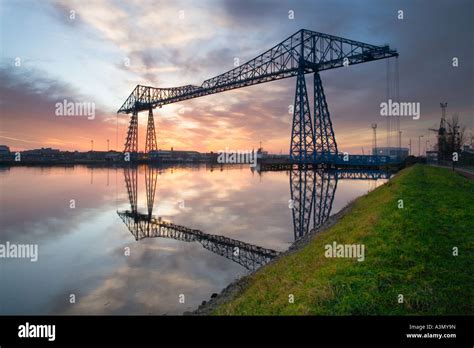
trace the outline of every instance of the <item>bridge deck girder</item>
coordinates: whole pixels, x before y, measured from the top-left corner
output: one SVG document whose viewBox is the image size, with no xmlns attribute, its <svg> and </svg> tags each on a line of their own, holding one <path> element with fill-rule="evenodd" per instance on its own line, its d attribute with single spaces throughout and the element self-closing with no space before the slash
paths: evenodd
<svg viewBox="0 0 474 348">
<path fill-rule="evenodd" d="M 338 68 L 349 65 L 353 65 L 386 58 L 399 56 L 397 52 L 388 46 L 378 46 L 313 31 L 302 29 L 280 43 L 253 59 L 239 66 L 224 73 L 204 81 L 200 86 L 190 85 L 168 88 L 158 88 L 149 86 L 137 85 L 121 107 L 117 112 L 126 114 L 136 111 L 140 111 L 186 100 L 243 87 L 296 76 L 301 65 L 303 65 L 305 73 L 315 72 Z"/>
</svg>

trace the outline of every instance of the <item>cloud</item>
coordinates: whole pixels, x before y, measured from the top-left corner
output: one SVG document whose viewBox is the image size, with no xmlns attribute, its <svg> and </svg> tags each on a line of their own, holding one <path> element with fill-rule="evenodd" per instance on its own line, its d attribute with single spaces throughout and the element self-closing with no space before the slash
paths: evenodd
<svg viewBox="0 0 474 348">
<path fill-rule="evenodd" d="M 375 44 L 388 43 L 399 50 L 400 94 L 403 101 L 421 102 L 422 117 L 418 122 L 402 120 L 405 141 L 439 122 L 439 101 L 449 101 L 448 113 L 458 112 L 463 122 L 472 128 L 473 100 L 473 47 L 464 43 L 469 42 L 473 27 L 469 11 L 474 5 L 465 0 L 450 4 L 436 0 L 429 6 L 408 1 L 381 3 L 370 0 L 355 3 L 347 0 L 312 2 L 314 1 L 285 2 L 253 1 L 249 2 L 219 1 L 192 2 L 142 1 L 59 1 L 49 6 L 56 20 L 60 17 L 63 24 L 72 26 L 77 34 L 82 33 L 92 42 L 107 42 L 118 49 L 120 56 L 114 58 L 111 70 L 97 77 L 105 83 L 103 88 L 113 90 L 118 89 L 116 81 L 111 81 L 107 87 L 108 74 L 117 70 L 128 71 L 127 80 L 119 88 L 141 84 L 163 87 L 195 84 L 233 68 L 233 61 L 236 57 L 245 62 L 281 41 L 299 29 L 305 28 Z M 294 78 L 200 98 L 166 106 L 156 111 L 159 146 L 213 151 L 226 145 L 243 148 L 255 146 L 261 138 L 268 150 L 277 152 L 288 149 L 292 116 L 287 113 L 289 105 L 293 103 L 295 83 Z M 385 121 L 380 115 L 380 103 L 386 99 L 386 60 L 332 71 L 326 71 L 321 74 L 337 139 L 342 150 L 360 152 L 361 146 L 370 146 L 371 123 L 379 123 L 379 136 L 383 136 Z M 122 143 L 126 130 L 127 117 L 120 117 L 119 139 Z M 77 21 L 73 24 L 64 19 L 71 9 L 76 11 Z M 145 118 L 140 116 L 140 143 L 143 139 Z M 401 22 L 396 16 L 399 7 L 404 9 L 405 19 Z M 451 67 L 451 58 L 457 56 L 460 60 L 460 67 Z M 90 58 L 96 63 L 104 58 L 99 50 L 97 55 Z M 312 76 L 307 75 L 308 89 L 311 95 Z M 296 11 L 294 21 L 288 18 L 289 9 Z M 114 124 L 115 115 L 108 114 L 105 119 Z M 353 142 L 352 133 L 361 132 L 357 142 Z M 14 132 L 3 136 L 18 138 L 18 133 Z M 73 81 L 69 81 L 69 88 L 76 88 Z M 129 66 L 124 65 L 124 57 L 129 59 Z M 51 83 L 52 93 L 57 86 Z M 129 92 L 124 90 L 122 95 L 127 96 Z"/>
<path fill-rule="evenodd" d="M 42 72 L 34 69 L 20 68 L 2 68 L 0 70 L 0 78 L 3 82 L 0 86 L 0 93 L 2 100 L 0 105 L 2 129 L 0 135 L 3 139 L 10 139 L 9 143 L 16 150 L 35 147 L 58 147 L 64 149 L 81 149 L 81 143 L 86 146 L 83 141 L 77 141 L 80 136 L 87 135 L 89 139 L 96 139 L 96 141 L 115 138 L 116 130 L 115 123 L 108 121 L 107 117 L 111 117 L 110 111 L 103 111 L 92 97 L 81 95 L 72 85 L 51 78 Z M 64 100 L 75 102 L 87 102 L 96 104 L 95 119 L 90 120 L 86 117 L 59 117 L 55 115 L 55 104 Z"/>
</svg>

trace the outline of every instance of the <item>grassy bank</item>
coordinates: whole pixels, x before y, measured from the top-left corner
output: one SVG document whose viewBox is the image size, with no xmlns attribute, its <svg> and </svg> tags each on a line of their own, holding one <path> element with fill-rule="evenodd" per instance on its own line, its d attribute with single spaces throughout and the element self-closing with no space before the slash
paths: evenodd
<svg viewBox="0 0 474 348">
<path fill-rule="evenodd" d="M 252 275 L 245 290 L 235 299 L 218 307 L 214 314 L 260 315 L 365 315 L 385 314 L 390 315 L 420 314 L 429 315 L 452 314 L 473 314 L 474 254 L 474 182 L 446 169 L 417 165 L 401 172 L 391 181 L 356 201 L 351 211 L 333 226 L 317 235 L 300 251 L 283 257 Z M 355 259 L 324 257 L 325 245 L 335 241 L 339 244 L 365 244 L 365 261 L 359 262 Z M 404 209 L 398 209 L 398 199 L 403 199 Z M 458 247 L 459 255 L 453 257 L 453 247 Z M 294 303 L 289 303 L 289 294 L 294 295 Z M 399 303 L 399 294 L 403 295 L 403 303 Z"/>
</svg>

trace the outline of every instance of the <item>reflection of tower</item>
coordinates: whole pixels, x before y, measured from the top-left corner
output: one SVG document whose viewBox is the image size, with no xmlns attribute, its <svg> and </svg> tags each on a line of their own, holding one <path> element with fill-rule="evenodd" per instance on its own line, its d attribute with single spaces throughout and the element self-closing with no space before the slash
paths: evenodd
<svg viewBox="0 0 474 348">
<path fill-rule="evenodd" d="M 124 175 L 131 208 L 131 212 L 136 214 L 137 212 L 137 204 L 138 186 L 137 167 L 128 167 L 124 168 Z"/>
<path fill-rule="evenodd" d="M 129 229 L 137 229 L 138 227 L 137 195 L 138 189 L 138 181 L 137 179 L 138 175 L 137 171 L 137 167 L 124 167 L 124 176 L 128 195 L 130 204 L 129 219 L 127 223 Z"/>
<path fill-rule="evenodd" d="M 307 234 L 311 228 L 311 215 L 313 215 L 312 223 L 314 229 L 321 226 L 329 217 L 337 184 L 337 176 L 326 171 L 320 170 L 292 170 L 290 173 L 290 192 L 293 205 L 292 213 L 293 217 L 294 233 L 295 240 L 300 238 Z"/>
<path fill-rule="evenodd" d="M 309 170 L 290 170 L 290 192 L 293 205 L 292 213 L 293 217 L 294 231 L 295 239 L 298 239 L 307 233 L 309 226 L 311 214 L 311 207 L 313 203 L 314 179 L 314 172 Z"/>
<path fill-rule="evenodd" d="M 147 202 L 148 216 L 151 217 L 152 215 L 154 203 L 156 188 L 158 172 L 157 168 L 148 166 L 146 166 L 145 169 L 145 181 L 147 198 Z"/>
<path fill-rule="evenodd" d="M 326 222 L 330 215 L 335 194 L 337 187 L 337 174 L 329 172 L 323 171 L 317 171 L 315 174 L 315 190 L 313 190 L 313 228 L 318 228 Z"/>
<path fill-rule="evenodd" d="M 374 181 L 378 179 L 386 179 L 390 178 L 390 173 L 384 171 L 372 170 L 353 170 L 349 169 L 339 170 L 290 170 L 290 192 L 293 205 L 292 213 L 293 217 L 294 232 L 295 240 L 299 239 L 313 229 L 321 227 L 329 218 L 331 211 L 337 186 L 338 180 L 369 180 Z"/>
<path fill-rule="evenodd" d="M 249 270 L 254 270 L 267 263 L 279 254 L 279 252 L 229 238 L 224 236 L 208 234 L 201 231 L 170 223 L 152 215 L 157 182 L 158 169 L 146 165 L 145 170 L 145 182 L 147 198 L 147 214 L 143 214 L 139 213 L 137 204 L 138 182 L 137 167 L 129 167 L 124 169 L 124 174 L 131 210 L 117 212 L 127 228 L 137 241 L 146 238 L 166 238 L 173 239 L 185 242 L 198 242 L 207 250 L 231 260 L 239 264 Z"/>
<path fill-rule="evenodd" d="M 124 174 L 127 191 L 129 199 L 131 212 L 134 214 L 138 214 L 138 170 L 136 166 L 124 168 Z M 145 184 L 146 190 L 147 208 L 148 216 L 152 216 L 157 183 L 158 169 L 154 167 L 150 166 L 145 166 Z"/>
</svg>

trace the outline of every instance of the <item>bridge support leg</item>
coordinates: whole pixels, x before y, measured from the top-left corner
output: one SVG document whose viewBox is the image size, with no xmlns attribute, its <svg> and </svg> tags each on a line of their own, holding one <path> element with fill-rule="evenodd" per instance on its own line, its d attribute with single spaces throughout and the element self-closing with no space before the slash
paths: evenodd
<svg viewBox="0 0 474 348">
<path fill-rule="evenodd" d="M 124 152 L 127 152 L 136 154 L 138 151 L 138 111 L 133 111 L 130 121 L 127 137 L 124 149 Z"/>
<path fill-rule="evenodd" d="M 157 182 L 158 172 L 157 168 L 150 166 L 147 165 L 145 168 L 145 181 L 147 200 L 148 218 L 151 219 L 153 211 L 154 205 L 154 201 L 156 189 Z"/>
<path fill-rule="evenodd" d="M 124 167 L 124 174 L 127 191 L 129 199 L 130 206 L 132 214 L 136 215 L 138 210 L 137 208 L 138 200 L 137 201 L 138 195 L 138 176 L 136 167 Z"/>
<path fill-rule="evenodd" d="M 301 238 L 309 232 L 312 209 L 314 202 L 314 197 L 315 181 L 314 172 L 310 170 L 290 170 L 290 190 L 291 200 L 293 204 L 292 208 L 292 212 L 295 240 Z"/>
<path fill-rule="evenodd" d="M 157 144 L 155 128 L 153 113 L 153 109 L 151 107 L 149 110 L 148 119 L 147 130 L 145 146 L 145 153 L 148 153 L 147 154 L 151 151 L 156 151 L 157 149 Z"/>
<path fill-rule="evenodd" d="M 311 117 L 308 97 L 305 80 L 304 69 L 300 67 L 297 77 L 295 97 L 293 119 L 290 152 L 291 159 L 301 163 L 310 162 L 314 160 L 315 150 L 315 145 L 314 136 Z"/>
<path fill-rule="evenodd" d="M 323 171 L 319 171 L 315 173 L 315 189 L 313 193 L 314 194 L 313 215 L 313 228 L 318 228 L 325 223 L 328 219 L 330 215 L 337 186 L 337 173 L 333 174 L 329 172 Z"/>
<path fill-rule="evenodd" d="M 323 170 L 298 170 L 294 169 L 290 171 L 290 191 L 292 206 L 292 211 L 295 241 L 308 233 L 313 228 L 318 228 L 327 221 L 330 215 L 337 186 L 337 174 L 332 174 Z"/>
<path fill-rule="evenodd" d="M 331 120 L 320 76 L 318 72 L 314 72 L 314 123 L 315 147 L 316 157 L 326 163 L 330 162 L 331 158 L 338 153 L 337 145 Z"/>
</svg>

